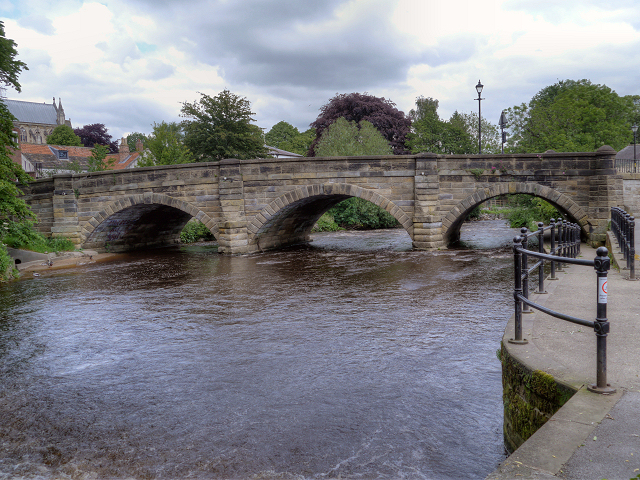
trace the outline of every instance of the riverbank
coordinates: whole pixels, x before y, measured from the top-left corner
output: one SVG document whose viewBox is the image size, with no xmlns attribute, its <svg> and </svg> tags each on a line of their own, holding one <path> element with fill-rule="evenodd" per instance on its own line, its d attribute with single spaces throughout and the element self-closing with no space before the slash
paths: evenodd
<svg viewBox="0 0 640 480">
<path fill-rule="evenodd" d="M 551 379 L 559 389 L 565 388 L 577 392 L 487 478 L 492 480 L 561 478 L 569 480 L 626 480 L 637 477 L 640 472 L 640 419 L 637 414 L 640 404 L 640 379 L 637 368 L 640 358 L 640 282 L 627 280 L 628 273 L 611 268 L 608 277 L 608 294 L 607 317 L 611 324 L 611 331 L 607 338 L 607 353 L 608 381 L 617 391 L 611 395 L 600 395 L 587 391 L 587 385 L 595 382 L 596 371 L 595 336 L 592 330 L 554 318 L 537 311 L 523 317 L 523 335 L 529 342 L 524 345 L 510 344 L 507 339 L 513 338 L 513 315 L 510 320 L 503 338 L 503 354 L 529 371 Z M 595 319 L 596 276 L 592 268 L 570 265 L 557 275 L 560 280 L 545 282 L 546 295 L 534 295 L 532 300 L 550 309 L 585 319 Z M 595 250 L 583 244 L 581 258 L 592 260 L 595 256 Z"/>
<path fill-rule="evenodd" d="M 119 254 L 111 253 L 100 253 L 90 250 L 86 250 L 81 252 L 65 252 L 45 254 L 38 254 L 39 258 L 35 260 L 20 263 L 16 265 L 20 275 L 21 276 L 35 272 L 38 273 L 47 270 L 56 270 L 76 267 L 98 262 L 115 259 Z"/>
</svg>

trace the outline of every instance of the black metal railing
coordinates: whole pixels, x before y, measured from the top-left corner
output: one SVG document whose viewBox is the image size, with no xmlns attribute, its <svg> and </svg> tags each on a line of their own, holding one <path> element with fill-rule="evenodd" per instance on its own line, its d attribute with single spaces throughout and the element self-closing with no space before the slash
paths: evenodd
<svg viewBox="0 0 640 480">
<path fill-rule="evenodd" d="M 640 173 L 640 160 L 628 159 L 615 159 L 615 168 L 618 173 Z"/>
<path fill-rule="evenodd" d="M 622 253 L 623 259 L 626 263 L 626 268 L 630 271 L 629 279 L 635 280 L 635 218 L 619 207 L 611 207 L 611 230 L 615 237 Z M 622 264 L 620 267 L 625 268 Z"/>
<path fill-rule="evenodd" d="M 609 331 L 609 324 L 606 311 L 607 301 L 607 273 L 610 268 L 610 260 L 608 256 L 608 250 L 604 247 L 597 248 L 595 260 L 584 260 L 576 258 L 580 250 L 580 243 L 579 226 L 576 232 L 575 224 L 567 224 L 563 220 L 562 225 L 562 232 L 558 232 L 558 245 L 554 246 L 556 236 L 553 228 L 551 235 L 552 252 L 555 248 L 556 254 L 543 254 L 543 236 L 545 230 L 551 229 L 551 225 L 545 228 L 539 223 L 537 232 L 528 233 L 524 227 L 521 231 L 523 235 L 515 237 L 513 246 L 515 286 L 514 290 L 515 312 L 515 327 L 514 338 L 508 339 L 509 343 L 518 344 L 524 344 L 528 343 L 522 334 L 522 314 L 530 312 L 529 307 L 536 309 L 554 317 L 573 323 L 593 328 L 596 335 L 597 345 L 597 362 L 596 383 L 588 386 L 589 390 L 598 393 L 612 393 L 616 390 L 611 388 L 606 379 L 606 338 Z M 597 283 L 597 313 L 595 321 L 586 320 L 561 313 L 549 309 L 529 300 L 528 295 L 528 275 L 538 267 L 539 280 L 543 278 L 541 273 L 545 260 L 550 261 L 553 270 L 553 266 L 556 262 L 561 263 L 588 266 L 592 266 L 596 269 Z M 528 238 L 537 234 L 539 238 L 539 251 L 535 252 L 527 249 Z M 529 255 L 540 260 L 530 268 L 528 264 Z M 537 293 L 544 293 L 544 284 L 540 282 Z"/>
</svg>

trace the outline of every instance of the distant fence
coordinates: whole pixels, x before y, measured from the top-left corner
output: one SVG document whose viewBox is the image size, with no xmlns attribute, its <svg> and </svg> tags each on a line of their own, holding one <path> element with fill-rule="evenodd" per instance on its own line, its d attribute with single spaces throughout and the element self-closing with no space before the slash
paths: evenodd
<svg viewBox="0 0 640 480">
<path fill-rule="evenodd" d="M 635 280 L 635 218 L 619 207 L 611 207 L 611 230 L 617 241 L 623 255 L 623 260 L 626 261 L 626 267 L 630 273 L 629 280 Z M 618 267 L 624 268 L 623 265 Z"/>
<path fill-rule="evenodd" d="M 548 228 L 539 223 L 537 231 L 528 233 L 526 227 L 521 230 L 522 235 L 514 238 L 513 250 L 514 254 L 514 269 L 515 285 L 514 289 L 515 311 L 515 327 L 514 338 L 507 340 L 514 344 L 525 344 L 529 342 L 522 336 L 522 314 L 530 312 L 529 307 L 536 309 L 554 317 L 573 323 L 593 328 L 596 335 L 597 345 L 596 353 L 597 361 L 596 383 L 588 386 L 589 390 L 598 393 L 612 393 L 616 391 L 607 384 L 606 373 L 606 340 L 610 327 L 606 314 L 607 298 L 607 273 L 610 268 L 610 261 L 607 248 L 603 247 L 597 248 L 595 260 L 584 260 L 576 258 L 580 251 L 580 231 L 579 226 L 562 221 L 557 224 L 552 220 Z M 597 287 L 597 313 L 595 321 L 578 318 L 551 310 L 528 299 L 528 276 L 537 269 L 539 277 L 538 293 L 544 293 L 544 260 L 551 262 L 551 279 L 555 278 L 555 266 L 561 267 L 563 263 L 594 267 L 596 271 Z M 544 233 L 550 229 L 551 239 L 551 254 L 543 253 L 543 245 Z M 538 236 L 538 253 L 528 249 L 528 237 Z M 540 259 L 535 265 L 528 267 L 528 256 Z M 556 246 L 556 236 L 558 241 Z"/>
<path fill-rule="evenodd" d="M 640 173 L 640 159 L 636 160 L 632 159 L 615 159 L 615 168 L 618 173 Z"/>
</svg>

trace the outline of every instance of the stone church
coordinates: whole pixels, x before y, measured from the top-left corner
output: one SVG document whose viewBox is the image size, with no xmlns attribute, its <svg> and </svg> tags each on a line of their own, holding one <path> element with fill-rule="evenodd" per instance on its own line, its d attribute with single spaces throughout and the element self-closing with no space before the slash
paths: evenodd
<svg viewBox="0 0 640 480">
<path fill-rule="evenodd" d="M 18 121 L 14 121 L 14 130 L 18 132 L 20 144 L 46 144 L 46 137 L 51 134 L 54 128 L 59 125 L 67 125 L 71 128 L 71 123 L 70 119 L 65 119 L 65 113 L 59 98 L 57 106 L 54 96 L 51 104 L 22 101 L 6 99 L 2 99 L 8 109 Z"/>
</svg>

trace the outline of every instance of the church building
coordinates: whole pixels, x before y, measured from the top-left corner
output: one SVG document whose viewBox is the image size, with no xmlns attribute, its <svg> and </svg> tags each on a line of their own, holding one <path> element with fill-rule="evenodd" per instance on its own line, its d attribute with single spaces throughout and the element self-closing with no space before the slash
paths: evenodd
<svg viewBox="0 0 640 480">
<path fill-rule="evenodd" d="M 54 96 L 52 104 L 40 103 L 6 99 L 2 99 L 8 109 L 18 121 L 14 121 L 14 129 L 18 134 L 20 144 L 46 144 L 46 137 L 51 134 L 54 128 L 59 125 L 67 125 L 71 128 L 71 123 L 70 119 L 65 119 L 65 113 L 59 98 L 57 107 Z"/>
</svg>

